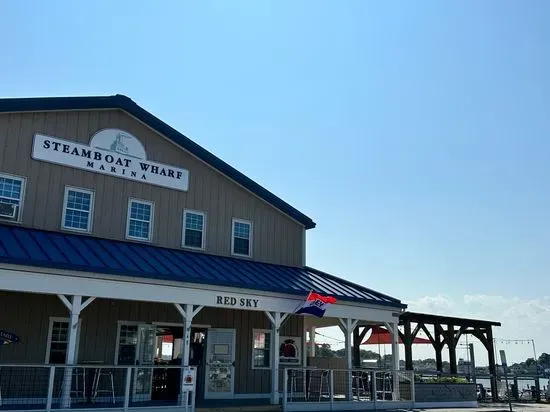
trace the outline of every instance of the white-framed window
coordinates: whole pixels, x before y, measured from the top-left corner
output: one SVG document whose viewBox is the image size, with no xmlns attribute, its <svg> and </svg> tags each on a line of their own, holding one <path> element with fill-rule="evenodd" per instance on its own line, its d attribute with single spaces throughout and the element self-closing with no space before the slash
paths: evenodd
<svg viewBox="0 0 550 412">
<path fill-rule="evenodd" d="M 70 320 L 68 318 L 50 317 L 47 342 L 45 364 L 65 364 L 68 345 L 69 327 Z M 77 343 L 76 341 L 77 352 L 75 355 L 75 361 L 78 361 L 78 352 L 79 338 L 82 320 L 80 318 L 77 336 Z"/>
<path fill-rule="evenodd" d="M 252 254 L 252 223 L 249 221 L 234 218 L 232 222 L 231 252 L 233 255 L 250 257 Z"/>
<path fill-rule="evenodd" d="M 18 222 L 21 221 L 26 182 L 25 178 L 2 173 L 0 173 L 0 218 Z"/>
<path fill-rule="evenodd" d="M 202 212 L 190 210 L 184 210 L 182 241 L 182 245 L 185 247 L 197 249 L 205 249 L 205 225 L 206 223 L 205 214 Z"/>
<path fill-rule="evenodd" d="M 271 347 L 272 343 L 271 338 L 271 331 L 262 329 L 253 329 L 252 363 L 252 369 L 271 369 Z M 280 364 L 300 365 L 302 361 L 302 350 L 301 343 L 302 341 L 300 337 L 280 336 L 279 350 L 279 360 Z"/>
<path fill-rule="evenodd" d="M 93 215 L 94 201 L 94 191 L 67 186 L 65 190 L 63 211 L 62 220 L 62 229 L 86 232 L 91 232 Z"/>
<path fill-rule="evenodd" d="M 138 322 L 123 322 L 119 321 L 118 326 L 117 337 L 115 365 L 134 365 L 137 355 L 138 331 Z"/>
<path fill-rule="evenodd" d="M 127 220 L 126 237 L 129 239 L 147 241 L 151 241 L 152 237 L 154 210 L 154 206 L 153 202 L 135 199 L 130 198 L 128 205 L 128 211 Z"/>
</svg>

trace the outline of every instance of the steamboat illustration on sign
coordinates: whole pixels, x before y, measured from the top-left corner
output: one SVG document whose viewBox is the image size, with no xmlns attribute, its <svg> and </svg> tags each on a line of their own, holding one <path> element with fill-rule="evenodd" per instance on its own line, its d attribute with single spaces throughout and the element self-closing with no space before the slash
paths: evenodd
<svg viewBox="0 0 550 412">
<path fill-rule="evenodd" d="M 109 148 L 95 146 L 99 149 L 105 150 L 117 153 L 127 157 L 130 157 L 138 159 L 142 159 L 141 157 L 131 154 L 129 149 L 127 145 L 126 145 L 124 141 L 134 139 L 132 136 L 121 131 L 117 131 L 115 136 L 115 140 L 110 144 Z"/>
</svg>

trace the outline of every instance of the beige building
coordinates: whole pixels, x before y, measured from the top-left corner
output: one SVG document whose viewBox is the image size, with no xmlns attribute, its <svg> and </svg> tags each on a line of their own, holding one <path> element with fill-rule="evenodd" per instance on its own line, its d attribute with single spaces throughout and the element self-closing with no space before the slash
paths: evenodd
<svg viewBox="0 0 550 412">
<path fill-rule="evenodd" d="M 396 299 L 306 266 L 306 231 L 315 228 L 313 220 L 122 95 L 103 97 L 0 99 L 0 338 L 7 344 L 0 346 L 0 409 L 18 409 L 32 404 L 34 409 L 68 408 L 89 401 L 127 409 L 138 406 L 181 405 L 193 397 L 198 405 L 258 402 L 278 404 L 289 377 L 284 368 L 304 368 L 316 364 L 306 349 L 314 346 L 315 327 L 339 325 L 345 333 L 348 355 L 345 366 L 351 370 L 351 336 L 357 325 L 382 324 L 395 331 L 405 305 Z M 338 299 L 320 318 L 295 313 L 311 291 Z M 297 384 L 305 388 L 302 393 L 314 390 L 309 376 Z M 350 402 L 354 389 L 350 383 L 343 389 Z"/>
</svg>

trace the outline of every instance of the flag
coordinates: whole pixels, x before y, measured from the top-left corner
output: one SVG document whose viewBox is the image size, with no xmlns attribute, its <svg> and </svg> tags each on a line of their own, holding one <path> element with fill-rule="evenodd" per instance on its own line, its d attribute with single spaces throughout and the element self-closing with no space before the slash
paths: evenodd
<svg viewBox="0 0 550 412">
<path fill-rule="evenodd" d="M 310 292 L 307 297 L 305 302 L 294 312 L 297 314 L 308 314 L 313 315 L 319 317 L 323 317 L 328 305 L 336 303 L 336 298 L 329 296 L 324 296 L 314 292 Z"/>
</svg>

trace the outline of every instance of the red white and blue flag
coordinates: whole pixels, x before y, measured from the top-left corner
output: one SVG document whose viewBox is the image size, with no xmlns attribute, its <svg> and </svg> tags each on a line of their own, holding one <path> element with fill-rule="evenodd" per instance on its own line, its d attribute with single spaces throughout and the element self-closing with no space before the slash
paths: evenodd
<svg viewBox="0 0 550 412">
<path fill-rule="evenodd" d="M 331 296 L 324 296 L 314 292 L 310 292 L 307 297 L 305 302 L 294 312 L 297 314 L 307 314 L 319 317 L 323 317 L 324 314 L 329 305 L 336 303 L 336 299 Z"/>
</svg>

